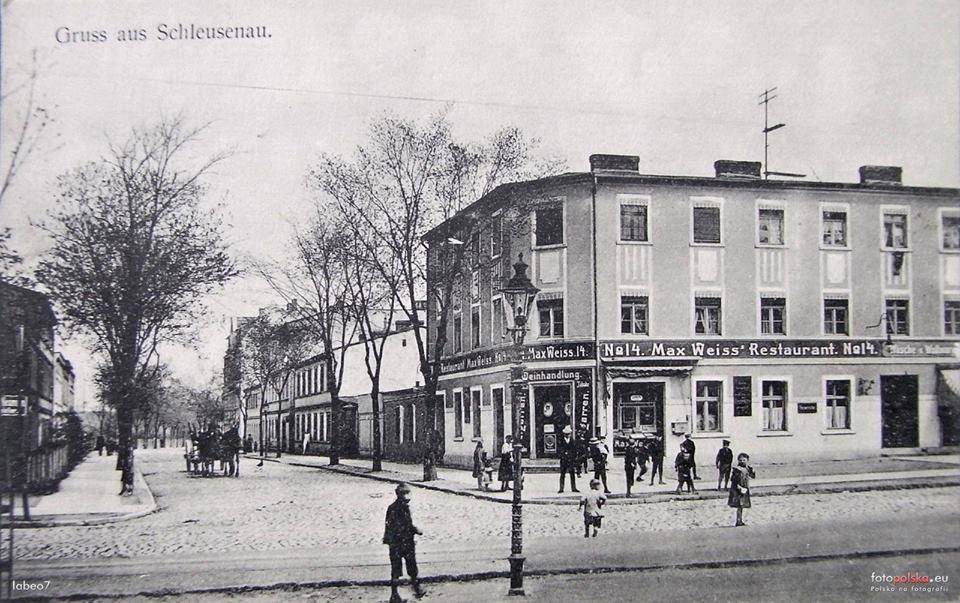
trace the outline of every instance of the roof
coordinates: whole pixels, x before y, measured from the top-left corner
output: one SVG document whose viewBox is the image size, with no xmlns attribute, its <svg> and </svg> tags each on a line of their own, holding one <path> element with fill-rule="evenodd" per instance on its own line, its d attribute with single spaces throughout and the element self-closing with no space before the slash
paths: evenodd
<svg viewBox="0 0 960 603">
<path fill-rule="evenodd" d="M 461 210 L 455 215 L 424 234 L 423 240 L 435 239 L 455 226 L 455 222 L 483 207 L 506 201 L 515 192 L 523 190 L 534 190 L 603 182 L 618 184 L 739 189 L 754 189 L 779 191 L 792 190 L 864 192 L 900 195 L 919 195 L 941 197 L 960 197 L 960 189 L 944 187 L 924 187 L 887 184 L 873 184 L 759 179 L 723 178 L 700 176 L 676 176 L 643 174 L 624 170 L 591 172 L 572 172 L 526 181 L 503 184 Z"/>
</svg>

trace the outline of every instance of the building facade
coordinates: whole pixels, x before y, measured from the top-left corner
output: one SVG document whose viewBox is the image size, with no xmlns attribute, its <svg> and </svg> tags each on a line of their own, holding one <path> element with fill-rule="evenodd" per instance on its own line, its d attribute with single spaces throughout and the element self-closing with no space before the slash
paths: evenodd
<svg viewBox="0 0 960 603">
<path fill-rule="evenodd" d="M 960 358 L 960 193 L 957 189 L 902 186 L 899 168 L 864 166 L 857 184 L 761 180 L 759 163 L 717 161 L 715 178 L 640 175 L 637 157 L 592 155 L 591 171 L 502 186 L 427 234 L 432 266 L 442 265 L 450 240 L 465 241 L 465 266 L 454 284 L 438 393 L 444 403 L 446 462 L 467 465 L 477 436 L 498 443 L 510 432 L 515 402 L 531 458 L 555 458 L 558 433 L 569 424 L 581 439 L 600 434 L 616 452 L 628 433 L 661 434 L 670 459 L 688 431 L 710 456 L 723 439 L 765 460 L 850 457 L 957 443 L 950 427 Z M 505 303 L 500 292 L 521 253 L 538 291 L 522 355 L 523 386 L 511 392 L 511 346 L 505 334 Z M 428 335 L 436 342 L 439 304 L 428 305 Z"/>
</svg>

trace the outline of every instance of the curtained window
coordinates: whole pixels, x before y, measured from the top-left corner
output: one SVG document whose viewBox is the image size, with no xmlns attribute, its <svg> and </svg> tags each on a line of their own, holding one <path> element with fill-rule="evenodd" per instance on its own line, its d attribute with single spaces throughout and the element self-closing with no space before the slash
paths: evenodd
<svg viewBox="0 0 960 603">
<path fill-rule="evenodd" d="M 786 424 L 786 402 L 787 386 L 786 382 L 778 381 L 762 381 L 762 410 L 763 414 L 762 418 L 764 431 L 785 431 L 787 427 Z"/>
<path fill-rule="evenodd" d="M 850 407 L 850 393 L 851 389 L 849 380 L 828 380 L 826 383 L 826 412 L 827 428 L 832 429 L 849 429 L 850 425 L 849 417 Z"/>
</svg>

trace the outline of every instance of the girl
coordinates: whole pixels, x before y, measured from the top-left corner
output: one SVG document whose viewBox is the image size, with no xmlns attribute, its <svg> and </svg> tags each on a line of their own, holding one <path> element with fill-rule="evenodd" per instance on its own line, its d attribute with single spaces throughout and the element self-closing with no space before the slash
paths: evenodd
<svg viewBox="0 0 960 603">
<path fill-rule="evenodd" d="M 512 460 L 513 448 L 511 435 L 507 435 L 504 443 L 501 448 L 500 463 L 498 474 L 498 478 L 501 483 L 501 491 L 507 491 L 509 482 L 513 480 L 513 464 Z"/>
<path fill-rule="evenodd" d="M 738 464 L 732 471 L 729 494 L 728 503 L 730 507 L 736 508 L 736 521 L 735 526 L 742 526 L 746 525 L 742 519 L 743 508 L 751 508 L 749 485 L 750 487 L 750 479 L 755 478 L 754 470 L 748 465 L 749 455 L 745 453 L 740 453 L 737 458 Z"/>
</svg>

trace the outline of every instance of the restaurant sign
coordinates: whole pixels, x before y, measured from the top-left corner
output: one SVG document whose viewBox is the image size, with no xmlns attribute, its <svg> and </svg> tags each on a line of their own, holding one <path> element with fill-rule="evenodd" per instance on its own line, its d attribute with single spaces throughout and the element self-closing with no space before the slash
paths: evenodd
<svg viewBox="0 0 960 603">
<path fill-rule="evenodd" d="M 523 362 L 540 361 L 562 361 L 592 359 L 594 355 L 594 347 L 593 342 L 564 342 L 524 346 L 522 358 Z M 446 374 L 479 369 L 508 364 L 514 360 L 514 352 L 512 347 L 476 352 L 459 356 L 441 359 L 441 373 Z"/>
<path fill-rule="evenodd" d="M 880 357 L 882 353 L 881 341 L 876 340 L 816 340 L 656 340 L 605 342 L 601 344 L 600 357 L 612 360 L 638 358 L 740 358 L 853 358 Z"/>
</svg>

